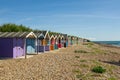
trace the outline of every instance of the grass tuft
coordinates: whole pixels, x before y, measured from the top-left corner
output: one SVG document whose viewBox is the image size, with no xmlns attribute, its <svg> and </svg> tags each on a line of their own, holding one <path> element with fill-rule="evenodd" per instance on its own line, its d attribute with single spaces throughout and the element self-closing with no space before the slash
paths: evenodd
<svg viewBox="0 0 120 80">
<path fill-rule="evenodd" d="M 80 58 L 80 56 L 75 56 L 75 58 Z"/>
<path fill-rule="evenodd" d="M 82 78 L 83 75 L 76 75 L 76 79 L 77 78 Z M 83 79 L 79 79 L 81 80 Z"/>
<path fill-rule="evenodd" d="M 73 70 L 72 72 L 76 73 L 80 73 L 80 70 Z"/>
<path fill-rule="evenodd" d="M 111 78 L 108 78 L 108 80 L 117 80 L 117 79 L 113 77 L 109 77 Z"/>
<path fill-rule="evenodd" d="M 78 53 L 89 53 L 87 51 L 81 50 L 76 50 L 73 52 Z"/>
<path fill-rule="evenodd" d="M 88 62 L 85 60 L 80 60 L 80 62 Z"/>
<path fill-rule="evenodd" d="M 106 72 L 106 68 L 105 70 L 104 68 L 100 66 L 97 66 L 93 68 L 92 71 L 96 73 L 102 73 Z"/>
</svg>

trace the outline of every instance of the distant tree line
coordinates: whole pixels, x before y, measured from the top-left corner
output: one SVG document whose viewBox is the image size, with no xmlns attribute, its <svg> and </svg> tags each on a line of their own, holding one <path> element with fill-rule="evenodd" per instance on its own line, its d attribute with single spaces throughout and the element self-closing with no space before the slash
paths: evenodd
<svg viewBox="0 0 120 80">
<path fill-rule="evenodd" d="M 28 31 L 26 32 L 34 31 L 28 27 L 21 25 L 23 24 L 20 25 L 8 23 L 6 24 L 0 25 L 0 32 L 23 32 Z"/>
<path fill-rule="evenodd" d="M 5 24 L 0 25 L 0 32 L 31 32 L 29 31 L 37 32 L 41 32 L 46 30 L 44 30 L 32 29 L 21 24 L 22 25 L 20 25 L 9 23 Z M 58 35 L 56 34 L 63 34 L 61 33 L 49 31 L 49 35 L 50 34 Z"/>
<path fill-rule="evenodd" d="M 0 32 L 32 32 L 30 31 L 37 32 L 41 32 L 46 30 L 33 29 L 32 29 L 21 24 L 22 25 L 19 25 L 11 23 L 8 23 L 0 25 Z M 61 33 L 49 31 L 49 35 L 55 35 L 64 34 L 62 33 Z M 72 36 L 72 35 L 70 36 L 75 37 L 77 36 Z"/>
</svg>

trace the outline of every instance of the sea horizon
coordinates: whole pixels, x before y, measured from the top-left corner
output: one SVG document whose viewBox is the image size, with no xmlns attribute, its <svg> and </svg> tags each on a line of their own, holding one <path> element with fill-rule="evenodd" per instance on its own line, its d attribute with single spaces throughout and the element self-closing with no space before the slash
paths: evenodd
<svg viewBox="0 0 120 80">
<path fill-rule="evenodd" d="M 91 41 L 94 42 L 104 44 L 112 45 L 115 46 L 119 46 L 120 48 L 120 41 Z"/>
</svg>

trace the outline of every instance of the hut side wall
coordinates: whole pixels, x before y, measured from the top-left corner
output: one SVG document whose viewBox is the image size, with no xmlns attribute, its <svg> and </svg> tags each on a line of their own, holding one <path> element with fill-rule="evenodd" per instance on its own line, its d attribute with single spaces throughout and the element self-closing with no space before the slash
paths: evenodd
<svg viewBox="0 0 120 80">
<path fill-rule="evenodd" d="M 11 38 L 0 38 L 0 57 L 6 57 L 13 58 L 13 44 L 12 46 L 13 42 L 13 39 Z"/>
<path fill-rule="evenodd" d="M 44 46 L 39 46 L 38 50 L 39 48 L 39 52 L 44 52 L 45 50 L 44 51 Z"/>
<path fill-rule="evenodd" d="M 38 42 L 38 52 L 44 52 L 45 51 L 44 46 L 44 40 L 43 39 L 39 39 Z"/>
<path fill-rule="evenodd" d="M 54 46 L 55 42 L 53 37 L 50 41 L 50 50 L 54 50 Z"/>
<path fill-rule="evenodd" d="M 58 48 L 61 48 L 62 44 L 61 46 L 61 39 L 59 37 L 58 42 Z"/>
<path fill-rule="evenodd" d="M 64 47 L 64 42 L 65 42 L 63 38 L 61 40 L 61 47 Z"/>
<path fill-rule="evenodd" d="M 50 51 L 49 46 L 46 45 L 45 47 L 45 51 Z"/>
<path fill-rule="evenodd" d="M 58 43 L 56 38 L 55 40 L 54 49 L 58 49 Z"/>
<path fill-rule="evenodd" d="M 72 44 L 70 45 L 73 45 L 73 41 L 72 38 L 70 43 Z"/>
<path fill-rule="evenodd" d="M 72 45 L 71 44 L 71 38 L 68 38 L 68 46 Z"/>
<path fill-rule="evenodd" d="M 78 46 L 78 40 L 77 38 L 76 43 Z"/>
<path fill-rule="evenodd" d="M 67 39 L 65 39 L 64 42 L 64 47 L 66 48 L 68 44 Z"/>
<path fill-rule="evenodd" d="M 50 51 L 50 40 L 45 39 L 45 51 Z"/>
<path fill-rule="evenodd" d="M 21 38 L 14 38 L 13 41 L 13 58 L 15 58 L 20 57 L 25 55 L 25 46 L 24 48 L 25 41 L 24 43 L 25 40 Z"/>
<path fill-rule="evenodd" d="M 68 38 L 66 41 L 66 47 L 68 47 Z"/>
</svg>

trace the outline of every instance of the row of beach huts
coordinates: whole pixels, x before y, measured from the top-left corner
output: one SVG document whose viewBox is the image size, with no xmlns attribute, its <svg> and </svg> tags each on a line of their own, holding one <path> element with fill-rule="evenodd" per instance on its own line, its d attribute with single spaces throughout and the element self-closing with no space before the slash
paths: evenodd
<svg viewBox="0 0 120 80">
<path fill-rule="evenodd" d="M 0 58 L 12 58 L 25 57 L 25 59 L 27 55 L 32 54 L 36 54 L 43 53 L 47 51 L 51 51 L 56 50 L 60 48 L 65 48 L 69 46 L 75 45 L 79 45 L 82 42 L 86 40 L 87 39 L 83 39 L 78 37 L 73 36 L 69 36 L 66 34 L 52 34 L 48 32 L 50 31 L 41 31 L 39 32 L 0 32 Z"/>
</svg>

